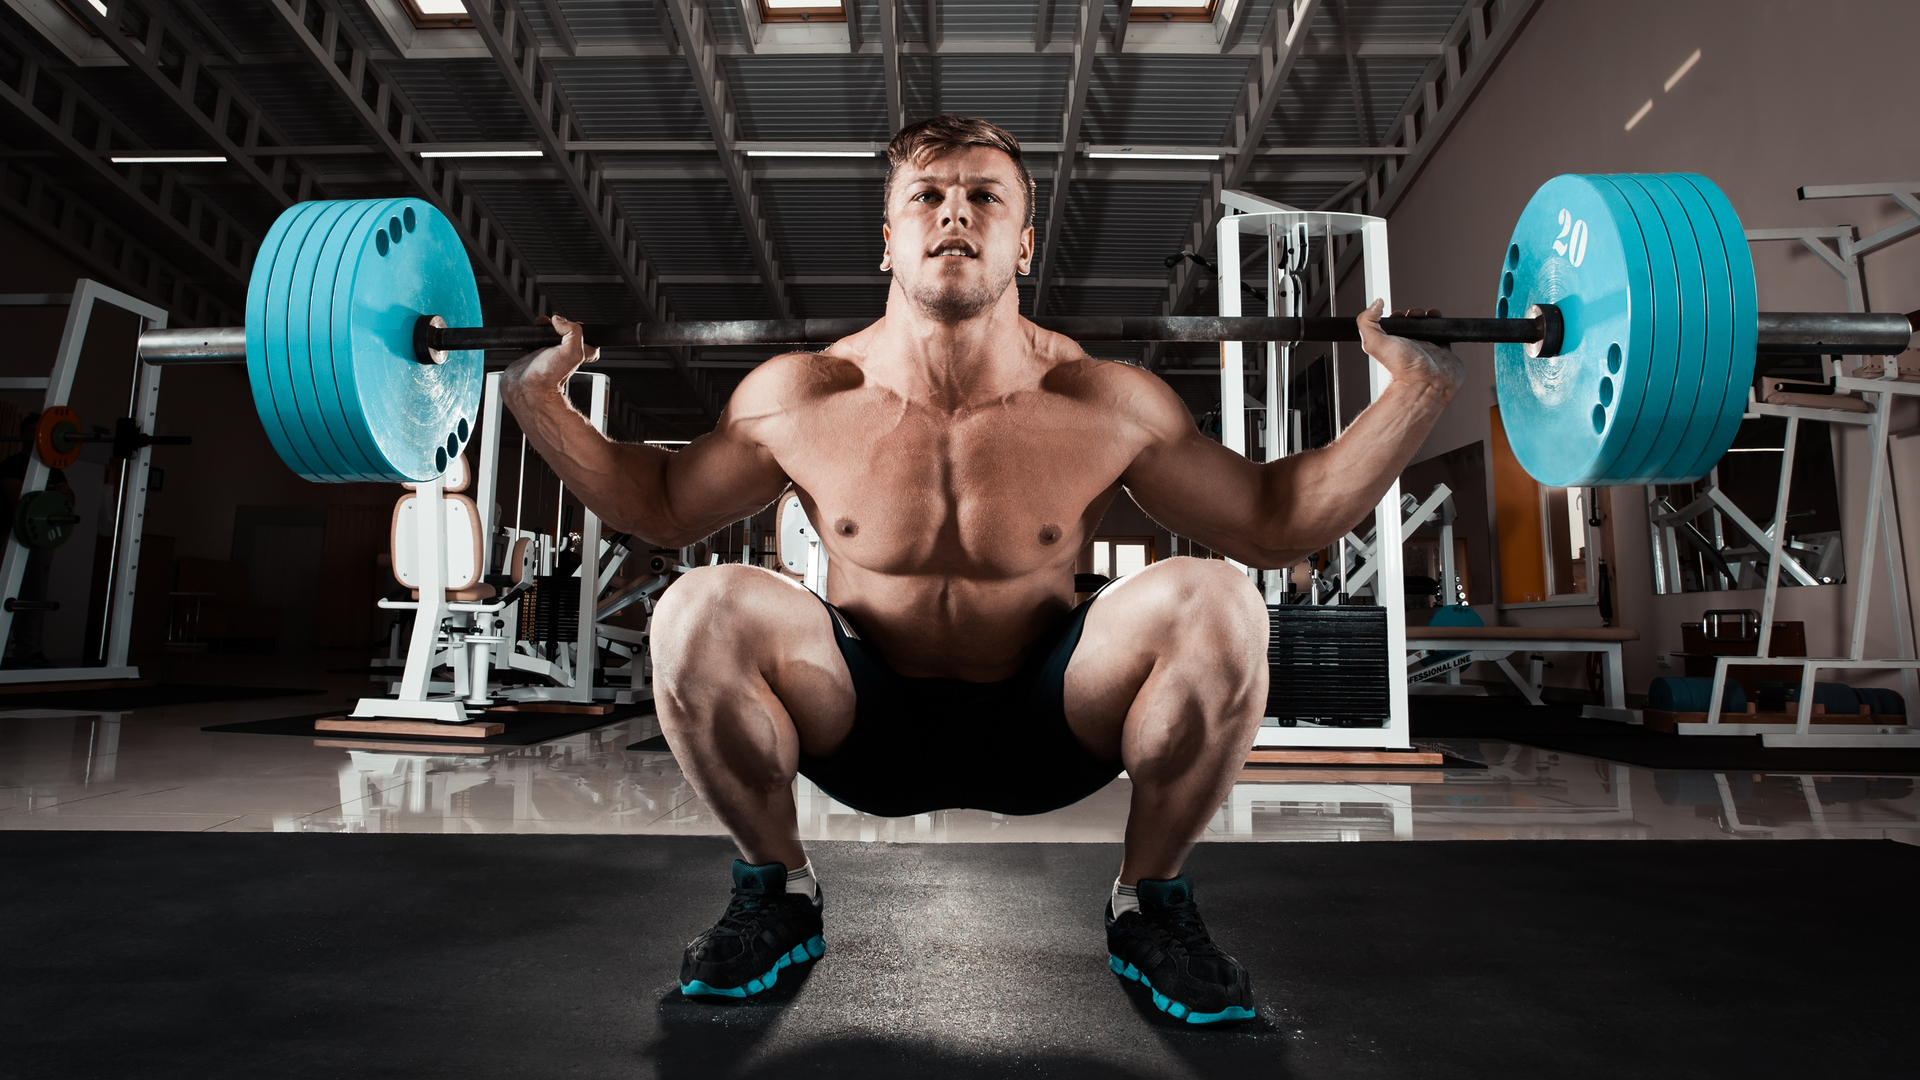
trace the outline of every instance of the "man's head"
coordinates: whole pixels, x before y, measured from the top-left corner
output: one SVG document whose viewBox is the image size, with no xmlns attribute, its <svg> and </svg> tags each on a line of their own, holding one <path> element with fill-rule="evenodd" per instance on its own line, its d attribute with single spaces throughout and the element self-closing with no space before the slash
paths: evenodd
<svg viewBox="0 0 1920 1080">
<path fill-rule="evenodd" d="M 881 268 L 892 270 L 907 297 L 931 317 L 953 323 L 980 313 L 1006 293 L 1015 273 L 1028 271 L 1033 253 L 1034 182 L 1021 160 L 1017 139 L 1005 130 L 980 120 L 942 114 L 905 128 L 889 144 L 883 234 L 888 244 Z"/>
</svg>

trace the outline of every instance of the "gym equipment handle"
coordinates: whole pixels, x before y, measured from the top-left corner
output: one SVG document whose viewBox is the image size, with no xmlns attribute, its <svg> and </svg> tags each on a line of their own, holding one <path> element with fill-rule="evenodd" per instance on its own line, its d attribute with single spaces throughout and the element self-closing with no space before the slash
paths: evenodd
<svg viewBox="0 0 1920 1080">
<path fill-rule="evenodd" d="M 1307 318 L 1199 316 L 1084 316 L 1035 319 L 1041 327 L 1081 341 L 1277 341 L 1358 342 L 1358 327 L 1352 318 L 1319 317 Z M 605 347 L 707 346 L 830 343 L 863 330 L 873 319 L 695 321 L 586 326 L 588 342 Z M 1920 313 L 1788 313 L 1759 313 L 1759 353 L 1821 352 L 1886 355 L 1908 350 L 1920 321 Z M 1539 317 L 1515 319 L 1425 317 L 1389 317 L 1382 320 L 1383 330 L 1394 335 L 1436 342 L 1542 343 L 1540 355 L 1556 355 L 1558 310 L 1544 305 Z M 245 362 L 245 330 L 232 328 L 151 330 L 141 335 L 138 354 L 149 363 L 180 364 Z M 425 336 L 434 351 L 531 350 L 558 344 L 559 336 L 546 326 L 516 327 L 431 327 Z"/>
</svg>

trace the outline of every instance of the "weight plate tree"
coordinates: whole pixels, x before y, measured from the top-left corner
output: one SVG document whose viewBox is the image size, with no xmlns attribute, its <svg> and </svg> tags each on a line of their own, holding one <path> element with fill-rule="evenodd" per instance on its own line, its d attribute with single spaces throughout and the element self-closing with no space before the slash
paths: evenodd
<svg viewBox="0 0 1920 1080">
<path fill-rule="evenodd" d="M 1679 481 L 1705 474 L 1730 446 L 1744 412 L 1757 352 L 1890 355 L 1910 348 L 1919 314 L 1759 313 L 1752 262 L 1737 215 L 1717 185 L 1694 174 L 1562 175 L 1543 184 L 1522 211 L 1505 252 L 1492 318 L 1387 317 L 1384 332 L 1432 342 L 1495 342 L 1496 386 L 1507 436 L 1523 468 L 1548 486 L 1597 486 Z M 296 473 L 315 481 L 422 481 L 439 475 L 471 436 L 482 383 L 483 349 L 531 350 L 559 343 L 550 326 L 481 327 L 476 280 L 453 228 L 431 205 L 414 198 L 300 203 L 281 214 L 261 246 L 250 279 L 245 328 L 154 330 L 141 335 L 140 356 L 151 363 L 246 363 L 258 413 L 277 452 Z M 1358 341 L 1352 319 L 1275 317 L 1101 317 L 1037 318 L 1038 325 L 1078 340 L 1255 341 Z M 585 327 L 587 341 L 604 348 L 830 343 L 871 325 L 869 319 L 659 323 Z"/>
</svg>

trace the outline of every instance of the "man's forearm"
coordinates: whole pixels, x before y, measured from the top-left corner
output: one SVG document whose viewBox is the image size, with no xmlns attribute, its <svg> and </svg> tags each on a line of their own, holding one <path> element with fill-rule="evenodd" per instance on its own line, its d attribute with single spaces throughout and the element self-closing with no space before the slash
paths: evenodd
<svg viewBox="0 0 1920 1080">
<path fill-rule="evenodd" d="M 1267 567 L 1289 566 L 1342 535 L 1375 506 L 1421 446 L 1455 391 L 1440 381 L 1395 381 L 1328 447 L 1280 459 L 1265 466 L 1265 521 L 1260 533 L 1260 564 Z"/>
</svg>

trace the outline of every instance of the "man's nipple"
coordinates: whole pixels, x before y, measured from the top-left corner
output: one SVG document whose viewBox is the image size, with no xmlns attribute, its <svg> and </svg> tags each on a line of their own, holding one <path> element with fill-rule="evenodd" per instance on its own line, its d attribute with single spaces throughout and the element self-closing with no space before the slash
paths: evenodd
<svg viewBox="0 0 1920 1080">
<path fill-rule="evenodd" d="M 835 522 L 834 529 L 837 534 L 849 538 L 855 536 L 859 530 L 858 524 L 851 519 L 843 517 Z"/>
<path fill-rule="evenodd" d="M 1047 524 L 1042 526 L 1038 534 L 1039 541 L 1044 545 L 1051 545 L 1059 541 L 1063 535 L 1061 527 L 1055 524 Z"/>
</svg>

